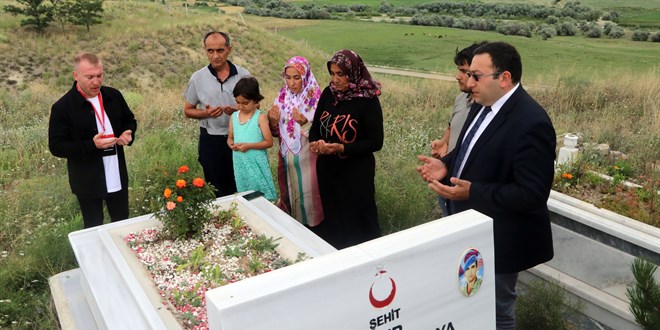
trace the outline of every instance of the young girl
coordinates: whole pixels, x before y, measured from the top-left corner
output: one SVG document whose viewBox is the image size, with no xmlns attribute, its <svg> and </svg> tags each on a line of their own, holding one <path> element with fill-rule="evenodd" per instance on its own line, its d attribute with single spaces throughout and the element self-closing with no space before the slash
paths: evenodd
<svg viewBox="0 0 660 330">
<path fill-rule="evenodd" d="M 271 201 L 275 201 L 277 197 L 275 191 L 266 150 L 273 145 L 273 140 L 266 115 L 259 110 L 259 103 L 264 97 L 260 94 L 258 81 L 253 77 L 246 77 L 239 80 L 235 86 L 233 92 L 239 111 L 232 114 L 230 123 L 227 143 L 233 151 L 233 163 L 235 179 L 238 192 L 253 190 L 263 192 L 265 198 Z"/>
</svg>

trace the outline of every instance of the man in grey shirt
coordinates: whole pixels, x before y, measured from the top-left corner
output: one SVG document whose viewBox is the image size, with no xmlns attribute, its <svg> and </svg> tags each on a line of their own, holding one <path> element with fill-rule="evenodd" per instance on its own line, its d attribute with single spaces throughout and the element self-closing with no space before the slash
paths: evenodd
<svg viewBox="0 0 660 330">
<path fill-rule="evenodd" d="M 217 189 L 216 197 L 226 196 L 236 192 L 236 187 L 233 169 L 232 152 L 227 143 L 227 139 L 230 117 L 233 112 L 237 111 L 233 91 L 235 85 L 241 78 L 251 75 L 247 70 L 232 63 L 227 59 L 232 49 L 229 35 L 224 32 L 211 31 L 205 35 L 203 41 L 204 48 L 210 64 L 194 73 L 191 77 L 183 95 L 185 99 L 184 113 L 187 118 L 199 119 L 200 133 L 198 149 L 198 160 L 203 168 L 205 179 Z"/>
<path fill-rule="evenodd" d="M 432 156 L 436 158 L 444 157 L 448 153 L 453 150 L 456 145 L 457 141 L 467 117 L 469 110 L 473 102 L 470 89 L 467 86 L 469 69 L 474 55 L 474 50 L 487 42 L 483 41 L 479 43 L 475 43 L 459 51 L 455 54 L 454 61 L 457 66 L 456 80 L 457 80 L 461 93 L 457 95 L 451 115 L 450 122 L 441 139 L 434 140 L 431 144 Z M 444 216 L 448 215 L 445 199 L 439 196 L 438 201 Z"/>
</svg>

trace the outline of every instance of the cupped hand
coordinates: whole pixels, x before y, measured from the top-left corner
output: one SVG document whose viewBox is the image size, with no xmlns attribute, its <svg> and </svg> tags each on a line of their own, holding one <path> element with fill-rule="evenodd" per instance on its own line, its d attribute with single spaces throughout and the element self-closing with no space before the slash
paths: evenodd
<svg viewBox="0 0 660 330">
<path fill-rule="evenodd" d="M 430 182 L 433 180 L 440 180 L 444 178 L 447 174 L 447 169 L 444 163 L 438 159 L 422 155 L 418 155 L 418 159 L 424 163 L 416 168 L 417 170 L 425 181 Z"/>
<path fill-rule="evenodd" d="M 431 144 L 432 153 L 431 153 L 433 157 L 438 158 L 443 157 L 447 154 L 448 148 L 448 144 L 443 142 L 439 139 L 435 140 L 433 140 Z"/>
<path fill-rule="evenodd" d="M 211 105 L 206 105 L 205 110 L 207 117 L 214 118 L 218 117 L 223 113 L 223 109 L 221 106 L 213 107 L 209 106 Z"/>
<path fill-rule="evenodd" d="M 455 177 L 451 177 L 450 181 L 454 186 L 445 185 L 436 180 L 430 180 L 429 187 L 437 193 L 447 199 L 452 200 L 468 200 L 471 186 L 471 182 L 466 180 L 462 180 Z"/>
<path fill-rule="evenodd" d="M 297 107 L 294 107 L 292 113 L 293 118 L 298 124 L 302 126 L 308 122 L 308 119 L 302 114 L 298 111 Z"/>
</svg>

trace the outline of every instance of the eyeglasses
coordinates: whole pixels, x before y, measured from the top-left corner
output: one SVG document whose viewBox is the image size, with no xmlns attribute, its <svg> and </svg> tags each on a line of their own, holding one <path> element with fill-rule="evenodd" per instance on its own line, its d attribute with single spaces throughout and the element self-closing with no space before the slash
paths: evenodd
<svg viewBox="0 0 660 330">
<path fill-rule="evenodd" d="M 491 76 L 496 77 L 493 79 L 495 79 L 503 72 L 497 72 L 490 74 L 484 74 L 478 75 L 471 72 L 467 72 L 466 75 L 467 73 L 468 78 L 473 78 L 476 82 L 479 81 L 480 78 L 486 76 Z"/>
</svg>

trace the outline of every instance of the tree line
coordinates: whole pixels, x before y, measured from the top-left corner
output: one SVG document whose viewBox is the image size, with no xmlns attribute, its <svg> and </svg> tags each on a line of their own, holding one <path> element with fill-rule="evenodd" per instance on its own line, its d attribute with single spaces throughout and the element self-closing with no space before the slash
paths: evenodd
<svg viewBox="0 0 660 330">
<path fill-rule="evenodd" d="M 434 26 L 497 32 L 507 35 L 516 35 L 530 37 L 536 34 L 544 40 L 557 36 L 572 36 L 580 34 L 590 38 L 621 38 L 625 36 L 624 28 L 619 25 L 620 13 L 616 11 L 604 12 L 582 4 L 579 0 L 566 2 L 561 6 L 555 1 L 555 7 L 538 4 L 509 3 L 453 2 L 440 1 L 412 6 L 394 6 L 383 0 L 377 10 L 367 5 L 361 4 L 346 5 L 342 4 L 335 4 L 319 6 L 313 3 L 297 4 L 280 0 L 225 0 L 229 4 L 243 7 L 246 14 L 292 19 L 352 19 L 356 17 L 368 17 L 385 14 L 392 18 L 399 17 L 397 23 L 428 26 Z M 636 28 L 631 35 L 631 40 L 660 42 L 660 31 L 653 33 Z M 595 22 L 600 19 L 607 21 L 601 26 Z"/>
<path fill-rule="evenodd" d="M 103 22 L 101 21 L 103 10 L 103 0 L 16 0 L 21 6 L 11 5 L 4 5 L 4 11 L 15 16 L 19 15 L 26 16 L 21 22 L 21 26 L 32 27 L 39 31 L 42 31 L 53 23 L 59 24 L 63 31 L 67 23 L 83 26 L 89 31 L 91 26 Z"/>
</svg>

